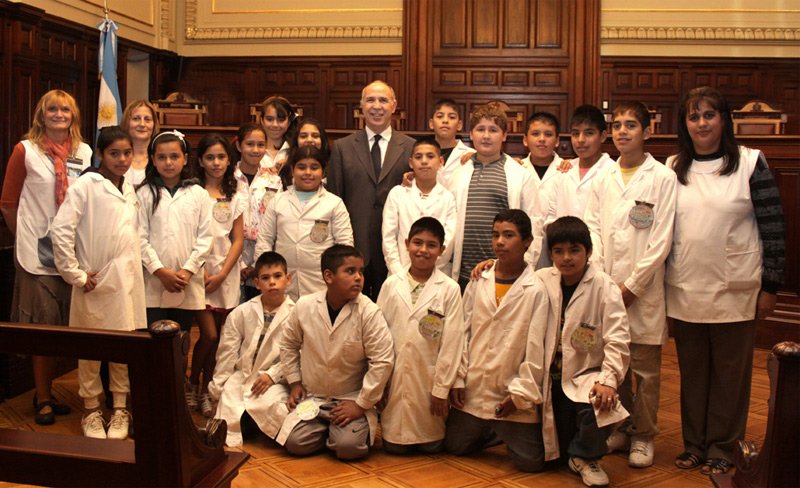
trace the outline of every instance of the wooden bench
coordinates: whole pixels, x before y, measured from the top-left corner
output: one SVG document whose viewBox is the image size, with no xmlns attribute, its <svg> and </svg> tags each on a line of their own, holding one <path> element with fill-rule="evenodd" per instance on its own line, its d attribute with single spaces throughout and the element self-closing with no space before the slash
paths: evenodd
<svg viewBox="0 0 800 488">
<path fill-rule="evenodd" d="M 179 329 L 175 323 L 159 323 L 148 332 L 121 332 L 61 327 L 0 323 L 0 352 L 7 352 L 111 361 L 128 364 L 135 441 L 101 440 L 84 437 L 7 429 L 0 429 L 0 479 L 11 482 L 55 486 L 228 486 L 249 457 L 246 453 L 223 451 L 227 425 L 221 420 L 212 420 L 205 429 L 196 429 L 184 398 L 181 345 Z"/>
</svg>

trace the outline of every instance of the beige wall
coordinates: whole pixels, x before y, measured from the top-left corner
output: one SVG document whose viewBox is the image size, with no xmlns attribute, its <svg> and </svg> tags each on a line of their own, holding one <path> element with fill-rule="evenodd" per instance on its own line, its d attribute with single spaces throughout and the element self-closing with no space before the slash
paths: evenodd
<svg viewBox="0 0 800 488">
<path fill-rule="evenodd" d="M 642 0 L 635 2 L 628 0 L 603 0 L 601 10 L 601 55 L 629 56 L 719 56 L 742 57 L 800 57 L 800 2 L 793 0 Z"/>
<path fill-rule="evenodd" d="M 112 18 L 120 25 L 120 36 L 155 48 L 171 50 L 185 56 L 292 56 L 315 55 L 400 55 L 402 45 L 402 0 L 108 0 Z M 603 0 L 601 19 L 601 54 L 609 56 L 720 56 L 743 57 L 800 57 L 800 0 L 670 0 Z M 26 0 L 25 3 L 41 8 L 52 14 L 90 26 L 96 25 L 102 16 L 102 0 Z"/>
</svg>

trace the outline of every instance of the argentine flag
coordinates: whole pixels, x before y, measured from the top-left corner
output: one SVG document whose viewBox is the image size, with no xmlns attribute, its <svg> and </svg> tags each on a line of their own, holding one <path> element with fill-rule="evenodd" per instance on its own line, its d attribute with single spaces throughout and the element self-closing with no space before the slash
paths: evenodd
<svg viewBox="0 0 800 488">
<path fill-rule="evenodd" d="M 106 17 L 97 27 L 100 31 L 99 68 L 100 82 L 97 124 L 97 131 L 103 127 L 117 125 L 122 121 L 122 110 L 117 79 L 117 38 L 116 34 L 118 26 Z"/>
</svg>

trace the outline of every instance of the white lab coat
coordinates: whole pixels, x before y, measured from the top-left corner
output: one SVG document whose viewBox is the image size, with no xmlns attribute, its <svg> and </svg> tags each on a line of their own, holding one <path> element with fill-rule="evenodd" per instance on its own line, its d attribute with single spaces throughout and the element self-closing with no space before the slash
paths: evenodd
<svg viewBox="0 0 800 488">
<path fill-rule="evenodd" d="M 451 176 L 458 168 L 462 166 L 461 159 L 465 154 L 471 154 L 475 152 L 474 148 L 469 147 L 459 139 L 449 156 L 447 160 L 437 174 L 438 182 L 447 188 L 449 188 Z"/>
<path fill-rule="evenodd" d="M 52 246 L 50 236 L 50 226 L 57 212 L 55 197 L 55 178 L 54 165 L 43 150 L 28 140 L 21 141 L 25 151 L 25 165 L 26 175 L 20 197 L 17 213 L 17 230 L 15 238 L 15 255 L 21 267 L 29 273 L 36 275 L 59 275 L 52 254 Z M 91 165 L 92 151 L 88 145 L 81 143 L 75 151 L 75 157 L 81 160 L 80 171 Z M 68 180 L 70 185 L 74 184 L 78 178 L 68 169 Z"/>
<path fill-rule="evenodd" d="M 308 396 L 319 403 L 326 403 L 336 399 L 354 401 L 364 410 L 370 429 L 370 443 L 374 442 L 377 429 L 377 415 L 374 406 L 381 398 L 392 371 L 394 360 L 392 337 L 381 311 L 368 297 L 361 295 L 344 305 L 333 324 L 331 325 L 325 290 L 300 298 L 285 327 L 280 346 L 281 363 L 288 384 L 302 382 Z M 300 420 L 293 410 L 286 419 L 276 440 L 282 444 Z"/>
<path fill-rule="evenodd" d="M 187 310 L 205 310 L 205 294 L 203 266 L 211 248 L 213 239 L 210 228 L 212 206 L 205 189 L 194 183 L 179 188 L 173 198 L 165 187 L 160 188 L 160 201 L 153 214 L 153 196 L 149 185 L 140 187 L 136 192 L 140 204 L 139 211 L 139 229 L 143 265 L 146 270 L 145 283 L 147 307 L 158 308 L 175 308 Z M 176 271 L 184 269 L 194 273 L 182 293 L 168 293 L 161 282 L 153 273 L 163 267 Z"/>
<path fill-rule="evenodd" d="M 124 181 L 122 192 L 100 173 L 92 172 L 82 175 L 70 188 L 53 222 L 51 232 L 56 265 L 63 279 L 72 286 L 69 326 L 117 330 L 130 330 L 147 327 L 145 296 L 137 225 L 138 201 L 131 185 Z M 88 277 L 87 272 L 96 272 L 96 287 L 88 294 L 83 289 Z"/>
<path fill-rule="evenodd" d="M 688 185 L 678 185 L 674 237 L 672 251 L 667 261 L 666 281 L 667 285 L 667 315 L 684 321 L 698 323 L 721 323 L 746 321 L 755 319 L 756 304 L 761 285 L 762 265 L 762 246 L 750 193 L 749 180 L 755 169 L 760 151 L 740 146 L 739 168 L 732 175 L 720 176 L 718 172 L 723 159 L 712 161 L 693 161 L 688 174 Z M 669 158 L 668 165 L 674 164 L 674 158 Z"/>
<path fill-rule="evenodd" d="M 435 218 L 441 223 L 445 230 L 444 251 L 437 261 L 437 267 L 446 272 L 452 255 L 452 243 L 458 222 L 454 197 L 443 185 L 437 184 L 428 195 L 424 197 L 414 181 L 411 187 L 396 186 L 390 190 L 384 206 L 382 223 L 383 249 L 387 267 L 390 274 L 404 274 L 411 261 L 405 243 L 412 225 L 420 218 L 426 216 Z"/>
<path fill-rule="evenodd" d="M 464 344 L 464 320 L 460 289 L 456 282 L 439 270 L 435 270 L 424 286 L 415 304 L 412 304 L 411 292 L 407 271 L 390 276 L 382 287 L 377 303 L 385 317 L 393 338 L 395 354 L 395 366 L 389 386 L 388 402 L 381 414 L 382 438 L 390 442 L 403 445 L 433 442 L 443 439 L 445 435 L 445 418 L 430 414 L 430 396 L 446 399 L 458 373 Z M 434 313 L 442 320 L 439 330 L 421 329 L 421 319 Z"/>
<path fill-rule="evenodd" d="M 283 328 L 294 307 L 294 302 L 288 298 L 279 306 L 271 323 L 266 330 L 260 348 L 256 350 L 260 336 L 265 327 L 264 312 L 261 296 L 257 296 L 234 309 L 228 316 L 222 329 L 216 356 L 216 363 L 213 379 L 208 386 L 209 395 L 219 400 L 215 417 L 226 421 L 228 427 L 226 444 L 231 447 L 242 445 L 240 418 L 245 411 L 253 418 L 260 430 L 270 437 L 275 438 L 288 413 L 288 390 L 283 377 L 279 354 L 279 343 Z M 260 396 L 253 395 L 251 389 L 258 376 L 268 374 L 275 384 Z"/>
<path fill-rule="evenodd" d="M 495 420 L 495 407 L 509 395 L 517 408 L 515 412 L 501 420 L 524 423 L 537 423 L 541 421 L 541 413 L 538 406 L 544 402 L 543 384 L 546 371 L 545 356 L 546 336 L 549 318 L 549 302 L 544 287 L 531 266 L 526 266 L 525 271 L 519 276 L 498 305 L 496 299 L 495 268 L 485 271 L 477 281 L 471 281 L 464 293 L 464 304 L 466 328 L 466 342 L 459 378 L 465 379 L 465 402 L 463 411 L 482 419 Z"/>
<path fill-rule="evenodd" d="M 596 382 L 617 389 L 624 379 L 629 363 L 629 349 L 630 337 L 627 316 L 619 288 L 612 278 L 590 264 L 565 310 L 565 320 L 561 334 L 562 356 L 562 387 L 566 396 L 575 402 L 588 403 L 590 390 Z M 560 319 L 562 300 L 561 275 L 555 266 L 537 271 L 545 286 L 550 299 L 551 315 Z M 573 334 L 579 329 L 595 342 L 587 352 L 579 352 L 572 344 Z M 548 371 L 553 357 L 546 358 Z"/>
<path fill-rule="evenodd" d="M 664 280 L 665 262 L 672 245 L 677 178 L 674 172 L 647 154 L 646 160 L 631 178 L 626 187 L 622 177 L 618 161 L 609 166 L 593 180 L 591 197 L 584 218 L 591 232 L 593 248 L 592 260 L 619 284 L 623 283 L 637 297 L 627 309 L 632 343 L 640 344 L 659 345 L 666 343 L 668 337 L 666 319 Z M 653 205 L 654 218 L 651 227 L 638 229 L 630 223 L 629 214 L 637 201 Z"/>
<path fill-rule="evenodd" d="M 230 212 L 227 219 L 220 221 L 214 215 L 213 208 L 218 203 L 216 199 L 207 194 L 212 208 L 212 216 L 210 224 L 210 229 L 213 240 L 211 250 L 206 261 L 205 270 L 210 276 L 219 273 L 222 269 L 232 246 L 231 234 L 235 220 L 244 212 L 248 204 L 248 192 L 246 186 L 240 183 L 230 202 L 227 202 Z M 206 295 L 205 300 L 206 305 L 217 308 L 226 309 L 232 309 L 240 303 L 240 267 L 236 264 L 217 290 Z"/>
<path fill-rule="evenodd" d="M 247 189 L 248 205 L 244 213 L 243 225 L 245 238 L 240 263 L 242 269 L 253 266 L 257 257 L 255 253 L 255 248 L 260 222 L 270 200 L 279 193 L 283 191 L 280 177 L 269 172 L 267 168 L 261 167 L 250 184 L 238 166 L 234 175 Z M 246 284 L 253 286 L 252 278 L 247 280 Z"/>
<path fill-rule="evenodd" d="M 539 206 L 540 212 L 548 208 L 548 204 L 551 192 L 557 177 L 560 173 L 558 169 L 562 163 L 562 159 L 558 154 L 554 152 L 553 159 L 543 177 L 540 178 L 530 159 L 530 154 L 522 160 L 523 167 L 529 171 L 538 190 Z M 538 258 L 534 264 L 536 269 L 551 266 L 552 262 L 549 257 L 546 238 L 545 234 L 541 234 L 541 245 L 536 252 L 540 253 Z M 537 217 L 542 220 L 542 214 Z"/>
<path fill-rule="evenodd" d="M 289 271 L 292 275 L 292 281 L 287 290 L 288 295 L 295 300 L 304 295 L 327 289 L 322 274 L 320 260 L 322 253 L 333 244 L 353 245 L 353 234 L 349 214 L 343 201 L 337 196 L 320 186 L 316 194 L 303 205 L 292 187 L 275 197 L 269 204 L 260 225 L 255 251 L 257 256 L 266 251 L 276 251 L 286 259 Z M 312 242 L 312 232 L 324 227 L 322 242 Z"/>
<path fill-rule="evenodd" d="M 285 140 L 273 159 L 267 151 L 260 162 L 260 166 L 263 168 L 270 168 L 274 167 L 277 162 L 281 162 L 285 163 L 288 156 L 289 150 L 289 145 Z"/>
<path fill-rule="evenodd" d="M 506 160 L 504 166 L 507 184 L 508 205 L 510 209 L 523 209 L 533 222 L 539 213 L 538 191 L 529 172 L 505 154 Z M 458 221 L 455 237 L 452 244 L 453 248 L 453 265 L 451 277 L 458 280 L 461 264 L 464 227 L 470 181 L 474 170 L 474 164 L 483 164 L 471 161 L 456 169 L 451 178 L 449 189 L 455 196 Z M 535 240 L 531 245 L 532 249 L 536 247 L 537 242 Z M 538 260 L 538 254 L 534 257 Z"/>
<path fill-rule="evenodd" d="M 581 180 L 578 158 L 571 160 L 572 168 L 565 173 L 558 173 L 557 177 L 554 179 L 545 215 L 545 223 L 548 224 L 562 216 L 570 216 L 583 217 L 591 194 L 591 185 L 594 178 L 598 175 L 608 166 L 615 162 L 607 153 L 603 153 L 598 161 L 593 165 Z"/>
</svg>

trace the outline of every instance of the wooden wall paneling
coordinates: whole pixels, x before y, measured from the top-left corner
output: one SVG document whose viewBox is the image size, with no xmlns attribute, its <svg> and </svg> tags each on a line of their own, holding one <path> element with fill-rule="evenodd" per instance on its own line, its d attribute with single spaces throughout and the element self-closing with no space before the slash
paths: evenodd
<svg viewBox="0 0 800 488">
<path fill-rule="evenodd" d="M 671 114 L 662 121 L 662 133 L 674 133 L 678 129 L 675 117 L 681 97 L 692 88 L 705 85 L 717 88 L 725 95 L 732 108 L 737 108 L 754 99 L 759 99 L 779 108 L 787 115 L 786 134 L 800 134 L 800 59 L 724 58 L 675 58 L 653 57 L 607 57 L 602 60 L 602 100 L 608 100 L 611 108 L 620 101 L 638 99 L 650 106 L 664 107 L 665 112 Z"/>
<path fill-rule="evenodd" d="M 474 0 L 467 2 L 412 0 L 406 4 L 404 57 L 407 67 L 405 87 L 426 95 L 418 98 L 411 113 L 412 129 L 424 130 L 434 100 L 445 97 L 453 98 L 467 110 L 490 99 L 501 99 L 513 104 L 525 105 L 522 110 L 527 117 L 538 103 L 552 109 L 562 117 L 576 104 L 583 103 L 588 93 L 594 100 L 599 83 L 595 80 L 599 58 L 599 31 L 595 24 L 599 19 L 599 2 L 595 0 L 577 0 L 566 2 L 551 0 Z M 592 66 L 578 66 L 585 62 Z"/>
</svg>

